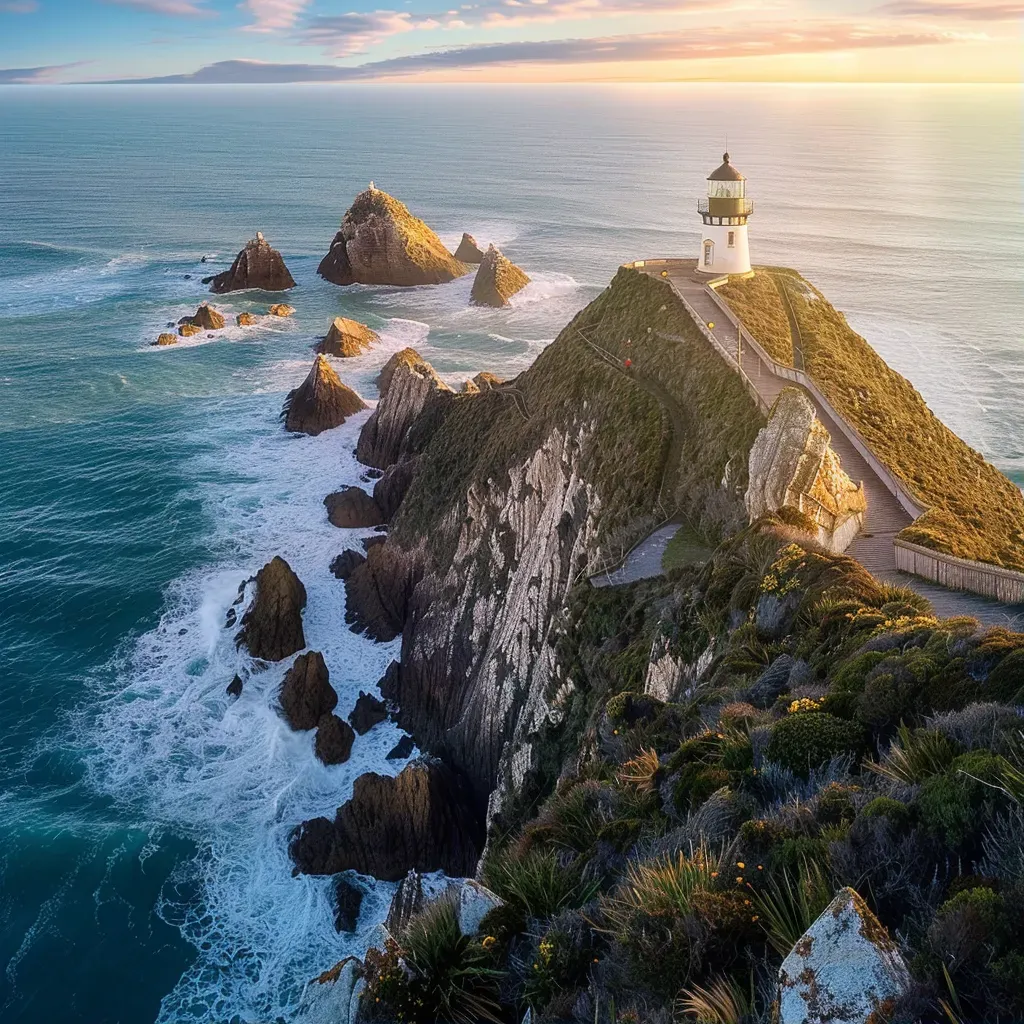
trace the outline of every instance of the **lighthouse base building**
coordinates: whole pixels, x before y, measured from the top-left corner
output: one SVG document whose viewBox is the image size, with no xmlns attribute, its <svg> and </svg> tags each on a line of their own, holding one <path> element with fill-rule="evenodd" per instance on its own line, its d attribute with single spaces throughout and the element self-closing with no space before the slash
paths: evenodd
<svg viewBox="0 0 1024 1024">
<path fill-rule="evenodd" d="M 698 271 L 714 276 L 746 274 L 751 273 L 747 226 L 748 219 L 753 211 L 753 203 L 745 195 L 745 177 L 731 165 L 729 153 L 724 153 L 722 165 L 708 176 L 708 195 L 697 202 L 703 225 L 697 267 Z"/>
</svg>

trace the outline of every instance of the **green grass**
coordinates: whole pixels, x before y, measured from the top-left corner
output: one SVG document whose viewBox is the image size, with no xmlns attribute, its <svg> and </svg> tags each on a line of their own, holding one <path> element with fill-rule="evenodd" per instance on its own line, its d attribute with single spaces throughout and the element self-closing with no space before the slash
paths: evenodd
<svg viewBox="0 0 1024 1024">
<path fill-rule="evenodd" d="M 1017 487 L 934 416 L 912 384 L 889 367 L 864 339 L 851 329 L 844 316 L 796 272 L 782 268 L 760 268 L 753 278 L 732 282 L 718 291 L 755 337 L 774 355 L 789 332 L 784 306 L 775 283 L 784 281 L 800 330 L 805 368 L 837 410 L 853 425 L 878 457 L 928 511 L 899 534 L 905 540 L 958 557 L 1024 570 L 1024 497 Z"/>
<path fill-rule="evenodd" d="M 696 532 L 689 524 L 684 522 L 668 543 L 662 557 L 662 569 L 667 572 L 686 566 L 699 565 L 707 561 L 712 553 L 712 549 L 704 543 Z"/>
</svg>

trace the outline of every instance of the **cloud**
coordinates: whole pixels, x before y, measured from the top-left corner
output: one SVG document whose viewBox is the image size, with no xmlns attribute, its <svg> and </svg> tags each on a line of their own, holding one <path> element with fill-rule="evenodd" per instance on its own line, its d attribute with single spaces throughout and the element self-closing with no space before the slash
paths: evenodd
<svg viewBox="0 0 1024 1024">
<path fill-rule="evenodd" d="M 946 18 L 974 21 L 1008 21 L 1024 16 L 1024 3 L 1019 0 L 895 0 L 880 7 L 875 13 L 897 17 Z"/>
<path fill-rule="evenodd" d="M 302 43 L 322 47 L 325 52 L 337 57 L 346 57 L 365 52 L 371 46 L 389 37 L 411 31 L 439 28 L 442 22 L 432 15 L 415 15 L 409 12 L 380 10 L 369 12 L 353 12 L 336 16 L 321 16 L 311 19 L 299 34 Z M 453 26 L 455 22 L 449 21 L 449 26 Z"/>
<path fill-rule="evenodd" d="M 254 21 L 248 28 L 252 31 L 263 32 L 283 31 L 292 28 L 301 12 L 308 6 L 310 0 L 244 0 L 239 6 L 253 17 Z"/>
<path fill-rule="evenodd" d="M 48 83 L 53 82 L 62 73 L 74 68 L 82 66 L 89 62 L 73 62 L 73 63 L 25 68 L 0 68 L 0 84 L 17 84 Z"/>
<path fill-rule="evenodd" d="M 0 13 L 25 14 L 32 13 L 38 10 L 38 3 L 34 0 L 5 0 L 5 2 L 0 2 Z"/>
<path fill-rule="evenodd" d="M 203 0 L 196 1 L 192 0 L 104 0 L 105 3 L 118 5 L 159 14 L 174 16 L 199 17 L 210 16 L 214 13 L 211 10 L 200 5 Z"/>
<path fill-rule="evenodd" d="M 358 81 L 436 71 L 513 65 L 580 64 L 769 56 L 946 44 L 963 38 L 952 32 L 890 32 L 853 25 L 830 24 L 815 26 L 789 24 L 781 26 L 739 26 L 735 29 L 709 28 L 671 32 L 538 41 L 503 42 L 456 47 L 350 66 L 264 63 L 253 61 L 225 61 L 203 67 L 194 73 L 131 81 L 157 83 L 262 83 Z"/>
</svg>

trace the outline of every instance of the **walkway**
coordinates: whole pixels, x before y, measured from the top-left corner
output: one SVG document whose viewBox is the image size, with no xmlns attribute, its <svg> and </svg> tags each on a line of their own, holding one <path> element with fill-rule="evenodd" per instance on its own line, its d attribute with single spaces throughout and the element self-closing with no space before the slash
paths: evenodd
<svg viewBox="0 0 1024 1024">
<path fill-rule="evenodd" d="M 681 527 L 679 523 L 669 523 L 659 528 L 630 551 L 622 565 L 613 570 L 590 577 L 591 584 L 596 587 L 617 586 L 663 575 L 663 556 L 669 543 Z"/>
<path fill-rule="evenodd" d="M 867 507 L 863 529 L 846 552 L 879 579 L 908 587 L 929 598 L 939 616 L 972 615 L 987 625 L 1015 623 L 1020 628 L 1024 623 L 1024 608 L 957 591 L 951 591 L 897 570 L 893 540 L 897 533 L 912 522 L 912 518 L 849 440 L 830 415 L 806 390 L 805 394 L 815 407 L 819 420 L 829 432 L 832 446 L 849 478 L 863 483 Z M 732 355 L 734 366 L 737 362 L 769 409 L 782 388 L 799 386 L 775 373 L 756 351 L 741 343 L 736 328 L 726 320 L 703 280 L 697 278 L 692 267 L 681 261 L 678 266 L 659 264 L 643 269 L 650 275 L 667 281 L 703 321 L 721 347 Z"/>
</svg>

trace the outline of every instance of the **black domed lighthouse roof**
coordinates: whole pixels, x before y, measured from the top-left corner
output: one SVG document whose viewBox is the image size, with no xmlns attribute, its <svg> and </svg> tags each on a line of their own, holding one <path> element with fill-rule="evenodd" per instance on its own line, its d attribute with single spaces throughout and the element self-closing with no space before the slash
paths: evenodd
<svg viewBox="0 0 1024 1024">
<path fill-rule="evenodd" d="M 723 163 L 709 175 L 707 180 L 712 181 L 741 181 L 746 178 L 730 164 L 730 156 L 727 151 L 723 156 Z"/>
</svg>

